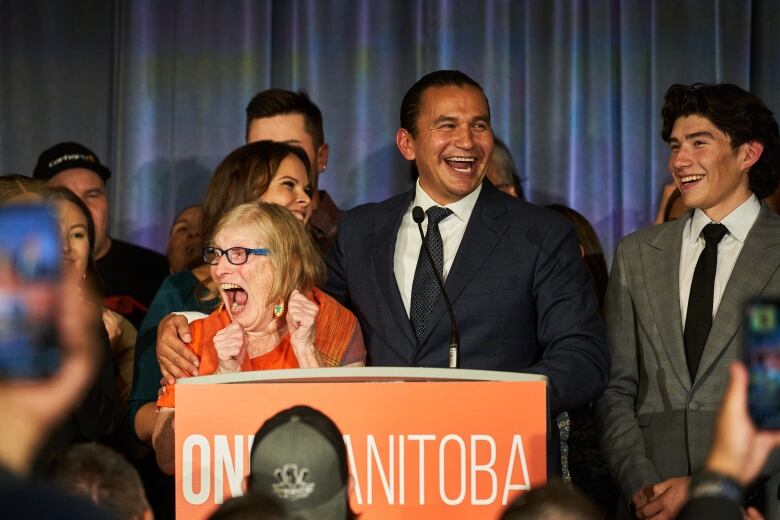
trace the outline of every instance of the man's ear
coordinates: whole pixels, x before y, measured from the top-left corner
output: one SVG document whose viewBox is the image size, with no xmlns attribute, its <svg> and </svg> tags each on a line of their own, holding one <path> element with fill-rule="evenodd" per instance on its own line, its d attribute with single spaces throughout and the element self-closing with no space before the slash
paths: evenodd
<svg viewBox="0 0 780 520">
<path fill-rule="evenodd" d="M 396 143 L 399 150 L 405 159 L 412 162 L 416 158 L 414 148 L 414 139 L 406 129 L 401 128 L 397 131 L 396 138 Z"/>
<path fill-rule="evenodd" d="M 325 143 L 318 148 L 316 155 L 316 163 L 314 167 L 317 174 L 321 174 L 326 170 L 329 156 L 329 144 Z"/>
<path fill-rule="evenodd" d="M 752 167 L 760 158 L 764 149 L 764 145 L 760 141 L 754 140 L 742 144 L 740 147 L 742 150 L 742 159 L 740 165 L 741 171 L 745 171 Z"/>
</svg>

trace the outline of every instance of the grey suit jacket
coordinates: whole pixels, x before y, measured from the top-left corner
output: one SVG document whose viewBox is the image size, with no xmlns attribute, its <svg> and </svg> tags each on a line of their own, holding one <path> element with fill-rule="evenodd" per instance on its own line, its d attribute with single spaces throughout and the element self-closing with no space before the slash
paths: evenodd
<svg viewBox="0 0 780 520">
<path fill-rule="evenodd" d="M 780 288 L 780 218 L 763 206 L 745 242 L 726 287 L 694 379 L 690 379 L 685 354 L 679 299 L 679 264 L 683 228 L 687 218 L 641 230 L 624 238 L 618 246 L 609 282 L 605 307 L 609 347 L 612 355 L 610 383 L 595 407 L 597 425 L 600 431 L 602 450 L 618 485 L 629 498 L 640 488 L 673 477 L 685 476 L 702 468 L 710 444 L 714 419 L 728 381 L 728 363 L 742 355 L 742 306 L 748 298 L 758 295 L 779 295 Z"/>
</svg>

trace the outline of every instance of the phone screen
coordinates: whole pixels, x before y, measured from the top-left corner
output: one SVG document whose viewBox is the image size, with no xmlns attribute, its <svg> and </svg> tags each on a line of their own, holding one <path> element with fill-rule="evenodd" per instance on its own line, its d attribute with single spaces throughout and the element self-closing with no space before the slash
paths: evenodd
<svg viewBox="0 0 780 520">
<path fill-rule="evenodd" d="M 752 418 L 758 428 L 767 429 L 780 429 L 780 321 L 780 300 L 775 301 L 766 300 L 749 302 L 746 307 L 745 326 L 746 336 L 744 358 L 750 376 L 748 404 Z"/>
<path fill-rule="evenodd" d="M 60 353 L 58 346 L 56 325 L 61 260 L 59 229 L 56 219 L 45 205 L 8 205 L 0 208 L 0 378 L 27 379 L 41 378 L 52 374 L 59 367 Z"/>
</svg>

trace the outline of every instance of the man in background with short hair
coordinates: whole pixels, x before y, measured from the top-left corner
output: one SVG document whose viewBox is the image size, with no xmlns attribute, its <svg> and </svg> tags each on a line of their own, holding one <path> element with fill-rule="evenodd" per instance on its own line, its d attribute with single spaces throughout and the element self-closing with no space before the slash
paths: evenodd
<svg viewBox="0 0 780 520">
<path fill-rule="evenodd" d="M 81 144 L 70 142 L 62 142 L 40 153 L 32 178 L 44 180 L 48 186 L 67 188 L 84 201 L 90 211 L 95 227 L 95 241 L 93 253 L 103 287 L 104 305 L 125 317 L 138 329 L 151 301 L 163 280 L 169 273 L 167 258 L 161 254 L 109 236 L 109 223 L 110 209 L 105 185 L 112 172 L 101 163 L 94 152 Z"/>
<path fill-rule="evenodd" d="M 249 103 L 246 109 L 246 139 L 247 143 L 263 140 L 282 142 L 299 146 L 305 151 L 311 164 L 318 176 L 324 172 L 327 166 L 330 146 L 325 142 L 321 111 L 302 88 L 296 92 L 282 89 L 269 89 L 256 94 Z M 334 240 L 342 213 L 325 190 L 315 191 L 313 199 L 314 211 L 308 225 L 317 246 L 324 254 L 328 252 Z"/>
</svg>

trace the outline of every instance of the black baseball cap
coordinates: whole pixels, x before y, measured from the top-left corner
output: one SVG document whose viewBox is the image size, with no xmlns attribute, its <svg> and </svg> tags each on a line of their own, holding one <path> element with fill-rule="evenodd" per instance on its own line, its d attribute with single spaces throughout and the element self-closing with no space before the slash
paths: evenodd
<svg viewBox="0 0 780 520">
<path fill-rule="evenodd" d="M 347 499 L 348 470 L 346 449 L 341 432 L 332 420 L 321 412 L 308 406 L 299 405 L 280 412 L 265 422 L 256 433 L 250 455 L 250 491 L 275 497 L 289 513 L 303 520 L 326 520 L 347 518 Z"/>
<path fill-rule="evenodd" d="M 97 156 L 93 151 L 82 145 L 74 142 L 64 142 L 55 145 L 41 153 L 39 157 L 33 173 L 33 178 L 47 181 L 62 171 L 73 168 L 84 168 L 93 171 L 99 175 L 104 182 L 110 178 L 111 174 L 110 170 L 100 162 Z"/>
</svg>

